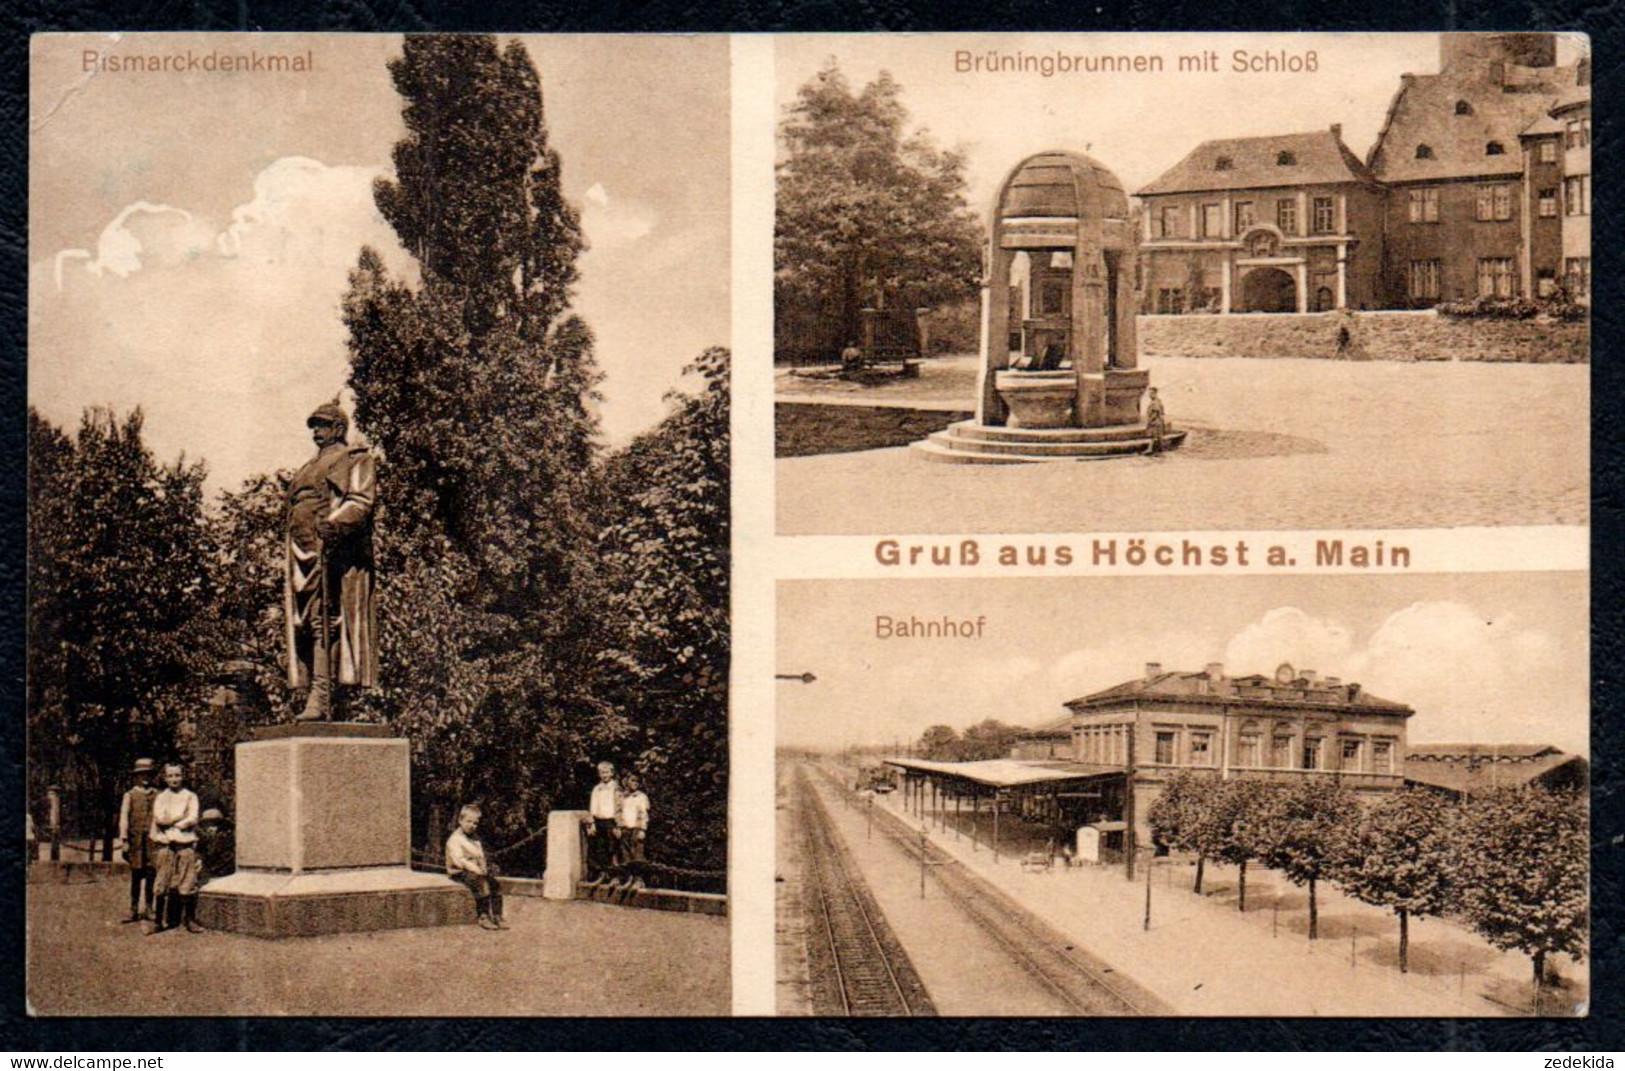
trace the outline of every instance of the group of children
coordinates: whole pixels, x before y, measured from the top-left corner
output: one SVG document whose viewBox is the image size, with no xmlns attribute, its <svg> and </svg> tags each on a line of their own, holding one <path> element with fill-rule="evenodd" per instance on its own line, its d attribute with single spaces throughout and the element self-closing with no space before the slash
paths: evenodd
<svg viewBox="0 0 1625 1071">
<path fill-rule="evenodd" d="M 196 934 L 204 929 L 196 920 L 197 895 L 207 878 L 229 872 L 229 838 L 219 809 L 201 810 L 197 795 L 185 786 L 185 767 L 175 762 L 162 767 L 163 790 L 153 787 L 156 764 L 144 757 L 133 765 L 134 784 L 123 796 L 119 819 L 119 843 L 130 870 L 130 913 L 124 923 L 145 922 L 149 934 L 180 928 Z M 621 879 L 626 885 L 640 887 L 651 807 L 636 774 L 627 774 L 623 787 L 611 762 L 600 762 L 597 767 L 599 782 L 591 792 L 587 822 L 589 885 Z M 479 926 L 492 930 L 507 929 L 495 863 L 488 859 L 478 833 L 481 809 L 471 803 L 460 810 L 457 825 L 446 841 L 445 862 L 448 875 L 468 888 L 475 898 Z"/>
<path fill-rule="evenodd" d="M 614 764 L 606 761 L 597 764 L 599 783 L 592 789 L 586 821 L 588 884 L 612 883 L 618 880 L 628 886 L 641 887 L 645 884 L 642 875 L 650 813 L 649 797 L 642 791 L 640 780 L 636 774 L 627 773 L 624 786 L 617 780 Z"/>
<path fill-rule="evenodd" d="M 197 895 L 206 875 L 218 876 L 229 870 L 229 841 L 219 809 L 201 810 L 197 795 L 185 786 L 185 767 L 175 762 L 162 767 L 163 790 L 156 789 L 152 783 L 157 766 L 150 758 L 141 758 L 133 765 L 134 785 L 124 794 L 119 815 L 119 844 L 130 871 L 130 912 L 124 923 L 146 922 L 145 933 L 152 934 L 180 928 L 195 934 L 204 929 L 196 920 Z"/>
</svg>

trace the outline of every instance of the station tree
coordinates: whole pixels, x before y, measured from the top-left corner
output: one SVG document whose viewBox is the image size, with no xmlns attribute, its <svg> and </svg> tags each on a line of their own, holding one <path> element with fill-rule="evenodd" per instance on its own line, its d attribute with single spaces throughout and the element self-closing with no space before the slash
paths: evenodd
<svg viewBox="0 0 1625 1071">
<path fill-rule="evenodd" d="M 1352 838 L 1356 835 L 1363 809 L 1354 794 L 1340 785 L 1324 785 L 1303 779 L 1287 785 L 1274 786 L 1260 800 L 1251 822 L 1262 863 L 1283 873 L 1293 883 L 1308 888 L 1308 939 L 1318 938 L 1318 883 L 1332 876 L 1348 854 Z"/>
<path fill-rule="evenodd" d="M 1549 958 L 1558 954 L 1582 955 L 1587 947 L 1589 911 L 1588 823 L 1585 797 L 1573 792 L 1554 792 L 1535 787 L 1499 789 L 1472 797 L 1465 807 L 1454 838 L 1460 878 L 1460 903 L 1473 928 L 1496 948 L 1517 950 L 1531 957 L 1536 991 L 1543 983 Z"/>
<path fill-rule="evenodd" d="M 1455 844 L 1459 811 L 1454 804 L 1427 790 L 1408 789 L 1392 793 L 1366 812 L 1357 832 L 1348 841 L 1348 852 L 1335 869 L 1335 879 L 1347 894 L 1368 904 L 1391 909 L 1399 920 L 1399 963 L 1401 972 L 1409 972 L 1409 921 L 1413 918 L 1439 915 L 1456 906 L 1459 887 L 1457 866 L 1460 856 Z"/>
<path fill-rule="evenodd" d="M 975 294 L 981 269 L 980 227 L 965 198 L 964 159 L 958 151 L 939 149 L 925 131 L 909 132 L 901 86 L 885 71 L 856 91 L 833 61 L 801 86 L 780 127 L 782 158 L 778 168 L 775 237 L 775 301 L 786 323 L 790 309 L 813 310 L 815 319 L 837 333 L 836 348 L 859 338 L 860 310 L 867 305 L 911 308 L 961 300 Z"/>
<path fill-rule="evenodd" d="M 1197 859 L 1193 888 L 1194 893 L 1201 895 L 1209 842 L 1201 834 L 1203 820 L 1222 786 L 1217 779 L 1182 770 L 1170 779 L 1149 809 L 1148 816 L 1154 841 L 1162 843 L 1172 850 L 1196 853 Z"/>
</svg>

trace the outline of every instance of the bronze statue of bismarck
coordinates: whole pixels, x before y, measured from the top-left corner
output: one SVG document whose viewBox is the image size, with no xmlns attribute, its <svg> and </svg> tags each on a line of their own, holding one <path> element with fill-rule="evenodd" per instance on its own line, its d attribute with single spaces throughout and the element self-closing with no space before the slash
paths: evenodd
<svg viewBox="0 0 1625 1071">
<path fill-rule="evenodd" d="M 333 720 L 337 687 L 374 687 L 377 679 L 377 651 L 373 611 L 374 571 L 371 542 L 376 486 L 376 462 L 366 446 L 347 444 L 348 419 L 336 401 L 319 406 L 307 420 L 318 454 L 299 469 L 288 486 L 286 505 L 286 563 L 285 612 L 289 686 L 308 689 L 307 701 L 297 720 Z"/>
</svg>

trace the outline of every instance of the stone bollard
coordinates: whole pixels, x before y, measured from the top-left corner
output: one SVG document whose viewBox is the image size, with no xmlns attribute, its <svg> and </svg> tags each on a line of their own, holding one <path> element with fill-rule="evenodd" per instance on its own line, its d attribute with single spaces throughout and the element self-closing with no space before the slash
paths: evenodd
<svg viewBox="0 0 1625 1071">
<path fill-rule="evenodd" d="M 584 878 L 585 866 L 582 826 L 589 812 L 579 810 L 551 811 L 548 817 L 546 863 L 543 879 L 543 896 L 551 900 L 569 900 L 575 898 L 577 884 Z"/>
</svg>

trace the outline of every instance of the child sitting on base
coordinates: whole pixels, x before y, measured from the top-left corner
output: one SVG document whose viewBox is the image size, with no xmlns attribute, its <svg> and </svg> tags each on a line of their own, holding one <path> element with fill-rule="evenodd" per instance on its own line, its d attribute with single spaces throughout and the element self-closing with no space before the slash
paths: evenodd
<svg viewBox="0 0 1625 1071">
<path fill-rule="evenodd" d="M 502 899 L 494 865 L 488 863 L 482 844 L 476 834 L 482 812 L 476 805 L 465 805 L 459 813 L 458 824 L 449 837 L 446 846 L 446 865 L 448 875 L 470 889 L 475 898 L 479 927 L 490 930 L 508 929 L 503 914 Z"/>
</svg>

